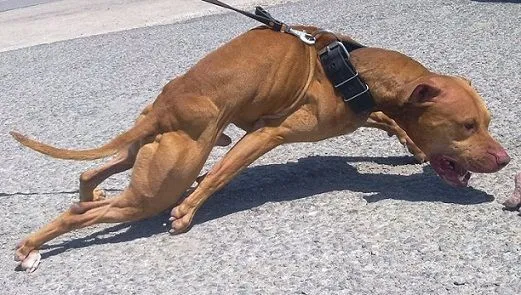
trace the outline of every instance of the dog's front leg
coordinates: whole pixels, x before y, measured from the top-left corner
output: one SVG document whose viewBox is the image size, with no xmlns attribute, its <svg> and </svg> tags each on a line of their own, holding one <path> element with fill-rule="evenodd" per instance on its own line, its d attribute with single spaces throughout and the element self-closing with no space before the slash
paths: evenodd
<svg viewBox="0 0 521 295">
<path fill-rule="evenodd" d="M 392 119 L 382 112 L 372 112 L 367 121 L 364 125 L 364 127 L 375 128 L 383 130 L 387 132 L 389 136 L 396 135 L 402 145 L 406 146 L 408 149 L 420 163 L 422 163 L 428 160 L 426 155 L 423 152 L 412 140 L 402 128 Z"/>
<path fill-rule="evenodd" d="M 186 231 L 190 225 L 197 210 L 212 194 L 220 189 L 224 186 L 234 177 L 247 167 L 258 158 L 267 152 L 284 142 L 283 128 L 279 127 L 263 127 L 245 135 L 206 175 L 192 193 L 171 211 L 172 233 L 180 233 Z"/>
<path fill-rule="evenodd" d="M 504 202 L 505 207 L 509 209 L 517 209 L 521 210 L 520 208 L 521 206 L 521 172 L 519 172 L 515 177 L 514 179 L 515 183 L 515 187 L 511 197 Z"/>
</svg>

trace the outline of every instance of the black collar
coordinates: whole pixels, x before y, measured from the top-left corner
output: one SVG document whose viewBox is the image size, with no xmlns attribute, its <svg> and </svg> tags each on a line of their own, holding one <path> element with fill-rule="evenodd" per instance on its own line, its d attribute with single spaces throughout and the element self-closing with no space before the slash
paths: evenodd
<svg viewBox="0 0 521 295">
<path fill-rule="evenodd" d="M 334 41 L 319 52 L 319 57 L 327 76 L 334 86 L 340 93 L 343 99 L 355 113 L 370 112 L 376 105 L 368 87 L 359 76 L 358 73 L 350 61 L 350 56 L 349 52 L 364 47 L 358 44 L 351 43 L 347 43 L 348 49 L 342 42 Z"/>
</svg>

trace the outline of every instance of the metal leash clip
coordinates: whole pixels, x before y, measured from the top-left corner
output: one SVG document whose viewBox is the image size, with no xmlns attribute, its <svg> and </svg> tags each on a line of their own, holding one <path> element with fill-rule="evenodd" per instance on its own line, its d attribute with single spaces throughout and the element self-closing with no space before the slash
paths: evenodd
<svg viewBox="0 0 521 295">
<path fill-rule="evenodd" d="M 289 30 L 287 30 L 288 33 L 293 35 L 297 37 L 303 42 L 308 45 L 314 45 L 316 41 L 315 37 L 312 35 L 304 31 L 302 31 L 296 30 L 290 27 Z"/>
<path fill-rule="evenodd" d="M 272 17 L 271 14 L 261 7 L 257 6 L 254 14 L 249 12 L 238 9 L 231 6 L 218 0 L 202 0 L 202 1 L 235 11 L 258 21 L 263 23 L 269 27 L 273 30 L 278 31 L 283 31 L 297 37 L 304 43 L 308 45 L 314 45 L 316 40 L 314 36 L 304 31 L 295 30 L 289 26 L 282 22 Z"/>
</svg>

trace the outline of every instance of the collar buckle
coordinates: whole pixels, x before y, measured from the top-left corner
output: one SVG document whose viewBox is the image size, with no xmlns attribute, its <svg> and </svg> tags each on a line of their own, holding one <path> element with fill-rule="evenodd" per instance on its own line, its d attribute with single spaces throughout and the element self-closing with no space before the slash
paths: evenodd
<svg viewBox="0 0 521 295">
<path fill-rule="evenodd" d="M 350 61 L 350 54 L 342 43 L 338 41 L 334 41 L 319 52 L 319 57 L 327 76 L 334 86 L 341 94 L 344 102 L 348 104 L 354 112 L 358 113 L 371 110 L 376 105 L 370 93 L 368 85 L 362 81 L 357 71 Z"/>
</svg>

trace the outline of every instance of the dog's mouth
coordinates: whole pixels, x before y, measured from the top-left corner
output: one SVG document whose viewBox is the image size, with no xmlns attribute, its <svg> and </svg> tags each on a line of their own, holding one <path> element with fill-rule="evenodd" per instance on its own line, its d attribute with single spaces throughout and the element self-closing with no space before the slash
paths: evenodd
<svg viewBox="0 0 521 295">
<path fill-rule="evenodd" d="M 466 187 L 471 176 L 471 173 L 456 161 L 448 156 L 442 155 L 438 155 L 431 157 L 430 162 L 432 167 L 441 178 L 450 185 L 454 187 Z"/>
</svg>

